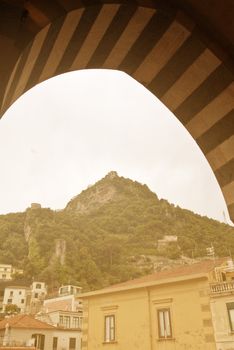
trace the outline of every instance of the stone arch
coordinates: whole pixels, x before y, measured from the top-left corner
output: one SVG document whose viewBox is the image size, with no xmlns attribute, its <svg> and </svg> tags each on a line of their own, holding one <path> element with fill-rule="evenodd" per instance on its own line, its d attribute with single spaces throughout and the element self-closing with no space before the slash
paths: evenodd
<svg viewBox="0 0 234 350">
<path fill-rule="evenodd" d="M 0 89 L 0 102 L 1 116 L 19 96 L 35 85 L 53 76 L 78 69 L 99 68 L 117 69 L 125 72 L 141 83 L 160 99 L 175 115 L 190 133 L 202 150 L 212 168 L 221 188 L 226 201 L 231 219 L 234 220 L 234 100 L 233 65 L 231 60 L 230 43 L 222 33 L 230 33 L 207 12 L 206 17 L 214 27 L 219 27 L 213 37 L 206 29 L 199 16 L 191 16 L 191 10 L 198 10 L 192 4 L 188 10 L 184 6 L 172 5 L 170 1 L 74 1 L 40 1 L 32 0 L 11 2 L 3 0 L 3 8 L 6 14 L 2 27 L 5 31 L 0 39 L 5 48 L 5 54 L 0 60 L 3 67 L 0 72 L 2 76 L 2 83 Z M 8 16 L 11 12 L 18 20 L 18 27 L 9 28 L 10 23 Z M 190 5 L 195 1 L 189 0 Z M 225 48 L 220 42 L 225 43 Z"/>
</svg>

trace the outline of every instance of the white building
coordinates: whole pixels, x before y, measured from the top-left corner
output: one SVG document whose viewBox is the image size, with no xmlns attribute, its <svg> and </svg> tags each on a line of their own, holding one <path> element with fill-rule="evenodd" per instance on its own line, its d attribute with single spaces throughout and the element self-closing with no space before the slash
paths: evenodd
<svg viewBox="0 0 234 350">
<path fill-rule="evenodd" d="M 61 329 L 35 319 L 31 316 L 27 315 L 18 315 L 10 318 L 6 318 L 0 322 L 0 337 L 4 346 L 12 346 L 16 344 L 19 346 L 31 346 L 35 345 L 37 349 L 44 350 L 81 350 L 81 334 L 80 330 L 66 329 Z"/>
<path fill-rule="evenodd" d="M 30 308 L 29 313 L 34 315 L 40 311 L 43 305 L 43 302 L 46 297 L 47 293 L 47 287 L 45 283 L 43 282 L 35 282 L 37 281 L 33 282 L 30 288 L 31 288 Z"/>
<path fill-rule="evenodd" d="M 77 295 L 81 293 L 82 292 L 82 288 L 77 286 L 71 285 L 64 285 L 59 288 L 59 296 L 72 295 Z"/>
<path fill-rule="evenodd" d="M 0 264 L 0 280 L 10 280 L 12 279 L 12 275 L 13 271 L 12 265 L 6 264 Z"/>
<path fill-rule="evenodd" d="M 74 295 L 64 295 L 66 296 L 62 296 L 49 299 L 45 299 L 43 305 L 43 310 L 46 314 L 47 313 L 59 310 L 62 311 L 73 311 L 77 312 L 82 310 L 82 301 Z"/>
<path fill-rule="evenodd" d="M 43 282 L 33 282 L 31 286 L 31 287 L 32 298 L 38 299 L 39 298 L 45 298 L 47 294 L 47 287 L 45 283 Z"/>
<path fill-rule="evenodd" d="M 5 281 L 8 280 L 12 280 L 14 274 L 22 274 L 23 272 L 23 270 L 22 269 L 18 269 L 14 268 L 11 264 L 0 264 L 0 282 L 1 280 Z"/>
<path fill-rule="evenodd" d="M 76 312 L 72 311 L 56 310 L 57 311 L 46 312 L 48 313 L 39 312 L 36 316 L 36 318 L 42 321 L 57 327 L 68 329 L 82 329 L 82 325 L 83 313 L 81 310 Z"/>
<path fill-rule="evenodd" d="M 9 304 L 15 305 L 19 308 L 21 313 L 24 313 L 28 311 L 30 300 L 30 289 L 29 287 L 15 286 L 10 286 L 5 288 L 3 302 L 3 313 L 5 310 L 7 305 L 11 305 Z"/>
</svg>

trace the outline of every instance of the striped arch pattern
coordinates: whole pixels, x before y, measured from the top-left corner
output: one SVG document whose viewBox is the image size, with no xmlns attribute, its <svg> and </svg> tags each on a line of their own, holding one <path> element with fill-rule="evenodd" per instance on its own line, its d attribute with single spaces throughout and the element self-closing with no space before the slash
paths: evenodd
<svg viewBox="0 0 234 350">
<path fill-rule="evenodd" d="M 34 6 L 33 2 L 28 1 L 25 6 L 39 29 L 31 38 L 17 57 L 6 82 L 0 103 L 1 115 L 20 96 L 35 85 L 49 78 L 59 74 L 79 69 L 98 68 L 117 69 L 125 72 L 141 83 L 163 102 L 175 115 L 190 133 L 200 147 L 211 166 L 221 188 L 228 207 L 230 217 L 234 221 L 234 95 L 233 71 L 207 43 L 202 36 L 193 20 L 176 9 L 158 6 L 152 1 L 145 1 L 148 5 L 142 6 L 141 2 L 108 1 L 104 2 L 87 1 L 90 5 L 82 6 L 78 0 L 75 8 L 58 8 L 55 18 L 51 19 L 47 13 Z"/>
</svg>

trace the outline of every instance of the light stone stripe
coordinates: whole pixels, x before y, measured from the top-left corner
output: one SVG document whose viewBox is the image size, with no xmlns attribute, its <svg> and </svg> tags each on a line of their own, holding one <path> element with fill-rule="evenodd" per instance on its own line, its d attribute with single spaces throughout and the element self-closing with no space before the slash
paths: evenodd
<svg viewBox="0 0 234 350">
<path fill-rule="evenodd" d="M 72 70 L 85 68 L 90 59 L 95 51 L 100 41 L 104 35 L 111 22 L 113 18 L 117 12 L 121 4 L 112 4 L 110 5 L 104 5 L 101 10 L 97 18 L 89 32 L 82 46 L 72 64 L 71 69 Z"/>
<path fill-rule="evenodd" d="M 31 2 L 29 1 L 25 1 L 24 4 L 25 9 L 30 13 L 30 17 L 38 26 L 42 28 L 46 25 L 52 21 L 38 8 Z"/>
<path fill-rule="evenodd" d="M 11 75 L 8 82 L 4 96 L 2 103 L 2 109 L 3 109 L 6 99 L 12 83 L 16 72 L 20 61 L 22 55 L 20 55 L 15 65 Z"/>
<path fill-rule="evenodd" d="M 168 29 L 162 36 L 158 42 L 144 60 L 133 75 L 134 78 L 140 82 L 142 82 L 146 85 L 150 83 L 153 79 L 169 60 L 175 53 L 178 49 L 184 42 L 190 34 L 190 31 L 178 22 L 174 20 Z"/>
<path fill-rule="evenodd" d="M 56 70 L 62 58 L 65 51 L 74 32 L 77 26 L 84 11 L 84 8 L 78 10 L 72 11 L 67 15 L 64 21 L 63 25 L 52 49 L 48 59 L 45 66 L 39 79 L 40 82 L 45 80 L 52 76 Z"/>
<path fill-rule="evenodd" d="M 12 99 L 13 101 L 15 100 L 23 93 L 35 64 L 39 54 L 40 54 L 41 49 L 46 37 L 50 27 L 50 25 L 48 25 L 37 34 L 32 45 L 31 49 L 26 62 L 24 68 L 20 77 L 17 85 Z"/>
<path fill-rule="evenodd" d="M 227 206 L 229 206 L 229 205 L 234 203 L 234 181 L 232 181 L 232 182 L 223 187 L 222 190 L 224 197 L 226 201 Z"/>
<path fill-rule="evenodd" d="M 222 62 L 207 48 L 196 60 L 194 63 L 192 63 L 179 79 L 175 82 L 161 99 L 161 101 L 173 111 L 197 88 L 202 84 L 205 80 Z"/>
<path fill-rule="evenodd" d="M 228 113 L 234 108 L 234 83 L 232 83 L 221 93 L 213 100 L 207 105 L 196 115 L 193 118 L 186 126 L 187 129 L 195 139 L 199 138 L 203 134 L 210 129 L 213 125 L 224 117 Z"/>
<path fill-rule="evenodd" d="M 129 22 L 116 44 L 105 61 L 102 67 L 103 68 L 117 69 L 123 60 L 146 26 L 150 20 L 157 11 L 149 8 L 145 8 L 139 7 Z"/>
<path fill-rule="evenodd" d="M 233 158 L 234 156 L 233 151 L 234 153 L 234 135 L 228 139 L 207 154 L 206 153 L 206 157 L 210 164 L 213 170 L 214 171 L 215 171 L 220 168 Z"/>
</svg>

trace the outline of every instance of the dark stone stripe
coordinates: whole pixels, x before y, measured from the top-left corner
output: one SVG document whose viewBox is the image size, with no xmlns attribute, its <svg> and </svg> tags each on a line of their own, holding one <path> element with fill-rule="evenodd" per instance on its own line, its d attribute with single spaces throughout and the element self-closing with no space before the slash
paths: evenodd
<svg viewBox="0 0 234 350">
<path fill-rule="evenodd" d="M 61 17 L 63 18 L 60 18 L 52 24 L 51 25 L 48 31 L 48 32 L 41 49 L 36 61 L 33 69 L 28 80 L 25 90 L 26 91 L 38 83 L 41 74 L 50 54 L 61 28 L 64 22 L 65 17 Z"/>
<path fill-rule="evenodd" d="M 229 205 L 228 204 L 228 209 L 229 215 L 233 223 L 234 223 L 234 203 L 233 203 Z"/>
<path fill-rule="evenodd" d="M 118 69 L 123 71 L 131 75 L 139 66 L 148 54 L 166 31 L 172 22 L 174 18 L 174 14 L 168 15 L 158 10 L 155 15 L 151 19 L 139 36 L 118 68 Z"/>
<path fill-rule="evenodd" d="M 99 68 L 103 65 L 109 54 L 122 34 L 131 19 L 136 11 L 137 6 L 130 6 L 122 5 L 118 10 L 112 21 L 99 44 L 89 62 L 86 68 Z"/>
<path fill-rule="evenodd" d="M 221 187 L 223 187 L 228 184 L 234 181 L 234 158 L 227 163 L 217 170 L 215 172 L 216 177 Z"/>
<path fill-rule="evenodd" d="M 97 5 L 99 6 L 94 6 L 86 8 L 83 13 L 81 18 L 74 32 L 65 52 L 56 70 L 55 74 L 60 74 L 65 72 L 68 71 L 72 64 L 78 52 L 81 48 L 86 38 L 88 33 L 95 21 L 102 7 L 102 5 Z"/>
<path fill-rule="evenodd" d="M 215 98 L 233 81 L 233 77 L 230 71 L 226 68 L 224 64 L 222 64 L 216 68 L 204 82 L 173 112 L 183 124 L 186 124 L 198 113 L 209 103 Z"/>
<path fill-rule="evenodd" d="M 234 134 L 234 110 L 233 110 L 227 114 L 219 121 L 206 132 L 202 135 L 196 140 L 198 144 L 201 148 L 203 150 L 204 154 L 206 154 L 215 148 L 226 140 Z"/>
<path fill-rule="evenodd" d="M 189 67 L 201 54 L 205 50 L 205 46 L 199 39 L 196 34 L 197 33 L 192 33 L 176 52 L 168 62 L 161 70 L 148 86 L 149 90 L 153 93 L 159 98 L 163 96 L 169 89 L 180 77 Z"/>
<path fill-rule="evenodd" d="M 10 87 L 4 104 L 4 107 L 8 108 L 11 105 L 13 96 L 18 83 L 20 78 L 26 62 L 32 46 L 32 43 L 30 43 L 21 56 L 20 60 Z M 13 70 L 12 71 L 13 73 Z M 5 108 L 4 109 L 5 111 Z"/>
</svg>

